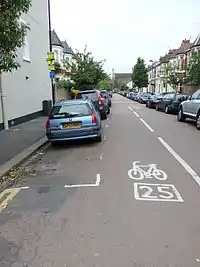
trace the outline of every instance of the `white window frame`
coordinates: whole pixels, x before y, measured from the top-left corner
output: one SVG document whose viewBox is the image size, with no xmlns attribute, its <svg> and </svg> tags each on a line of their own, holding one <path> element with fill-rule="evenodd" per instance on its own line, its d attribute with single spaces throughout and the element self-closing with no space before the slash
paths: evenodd
<svg viewBox="0 0 200 267">
<path fill-rule="evenodd" d="M 30 49 L 27 34 L 24 38 L 23 53 L 23 59 L 24 61 L 31 62 L 30 55 Z M 26 26 L 28 26 L 28 23 L 24 20 L 20 18 L 20 23 Z"/>
</svg>

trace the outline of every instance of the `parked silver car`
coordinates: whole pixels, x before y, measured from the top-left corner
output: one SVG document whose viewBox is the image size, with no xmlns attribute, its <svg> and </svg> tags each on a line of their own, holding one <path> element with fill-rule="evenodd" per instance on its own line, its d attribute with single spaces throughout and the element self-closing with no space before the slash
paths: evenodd
<svg viewBox="0 0 200 267">
<path fill-rule="evenodd" d="M 187 100 L 182 102 L 179 107 L 178 116 L 177 115 L 178 121 L 184 122 L 187 118 L 193 119 L 192 120 L 196 121 L 196 126 L 199 131 L 200 129 L 200 89 L 193 93 L 193 95 Z"/>
</svg>

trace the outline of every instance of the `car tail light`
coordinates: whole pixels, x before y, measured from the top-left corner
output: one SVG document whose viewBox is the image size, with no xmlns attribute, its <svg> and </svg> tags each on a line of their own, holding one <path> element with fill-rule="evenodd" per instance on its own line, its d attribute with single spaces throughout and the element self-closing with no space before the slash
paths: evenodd
<svg viewBox="0 0 200 267">
<path fill-rule="evenodd" d="M 99 105 L 103 105 L 103 100 L 99 94 L 97 94 Z"/>
<path fill-rule="evenodd" d="M 50 128 L 50 119 L 48 118 L 46 122 L 46 130 L 49 130 Z"/>
<path fill-rule="evenodd" d="M 96 124 L 97 123 L 97 119 L 95 113 L 93 111 L 92 116 L 92 124 Z"/>
</svg>

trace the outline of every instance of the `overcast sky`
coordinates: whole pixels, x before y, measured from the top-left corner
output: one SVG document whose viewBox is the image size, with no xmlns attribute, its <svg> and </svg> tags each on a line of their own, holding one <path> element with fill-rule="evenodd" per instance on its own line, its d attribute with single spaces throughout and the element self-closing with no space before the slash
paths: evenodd
<svg viewBox="0 0 200 267">
<path fill-rule="evenodd" d="M 138 56 L 143 57 L 147 63 L 151 59 L 155 60 L 164 55 L 168 50 L 179 47 L 182 39 L 190 37 L 192 41 L 200 32 L 200 0 L 51 0 L 52 22 L 52 26 L 62 40 L 66 39 L 68 43 L 73 49 L 83 50 L 86 43 L 89 51 L 92 52 L 95 58 L 99 60 L 106 58 L 105 69 L 111 73 L 112 66 L 116 72 L 130 72 Z"/>
</svg>

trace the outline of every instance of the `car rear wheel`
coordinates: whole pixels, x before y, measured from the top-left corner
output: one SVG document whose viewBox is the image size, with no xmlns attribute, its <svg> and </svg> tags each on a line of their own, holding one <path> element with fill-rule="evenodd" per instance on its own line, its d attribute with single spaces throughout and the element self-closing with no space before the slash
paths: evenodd
<svg viewBox="0 0 200 267">
<path fill-rule="evenodd" d="M 169 106 L 166 106 L 165 109 L 165 113 L 168 114 L 169 112 Z"/>
<path fill-rule="evenodd" d="M 183 115 L 183 111 L 181 107 L 178 112 L 177 118 L 179 122 L 181 122 L 185 121 L 186 118 L 184 114 Z"/>
<path fill-rule="evenodd" d="M 100 133 L 100 137 L 99 135 L 96 139 L 95 138 L 96 142 L 101 142 L 102 140 L 102 135 Z"/>
<path fill-rule="evenodd" d="M 101 116 L 102 121 L 103 120 L 106 120 L 107 119 L 107 115 L 106 110 Z"/>
<path fill-rule="evenodd" d="M 60 143 L 57 141 L 52 141 L 51 144 L 53 147 L 57 147 Z"/>
<path fill-rule="evenodd" d="M 107 113 L 108 114 L 110 114 L 110 108 L 108 108 Z"/>
<path fill-rule="evenodd" d="M 196 122 L 196 126 L 199 131 L 200 129 L 200 111 L 197 116 Z"/>
</svg>

